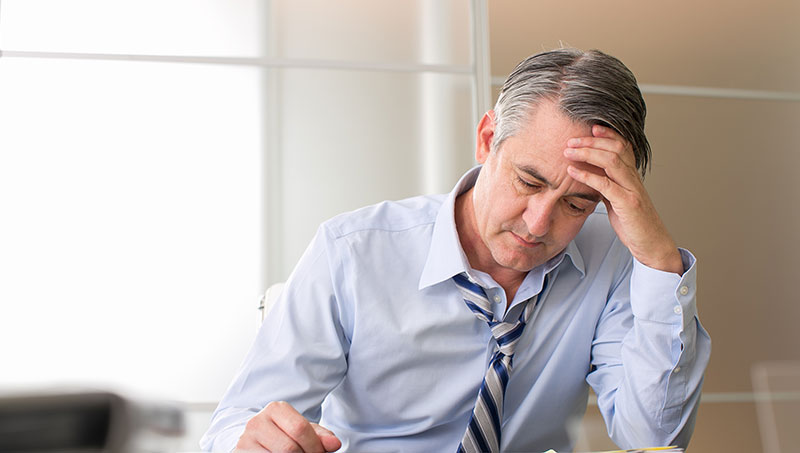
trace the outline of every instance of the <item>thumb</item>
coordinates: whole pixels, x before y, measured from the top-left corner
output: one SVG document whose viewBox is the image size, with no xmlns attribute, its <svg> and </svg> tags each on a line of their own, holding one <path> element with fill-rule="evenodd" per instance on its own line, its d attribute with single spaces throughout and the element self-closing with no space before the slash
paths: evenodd
<svg viewBox="0 0 800 453">
<path fill-rule="evenodd" d="M 320 440 L 326 452 L 333 452 L 339 449 L 342 445 L 341 441 L 337 438 L 333 432 L 315 423 L 312 423 L 312 426 Z"/>
</svg>

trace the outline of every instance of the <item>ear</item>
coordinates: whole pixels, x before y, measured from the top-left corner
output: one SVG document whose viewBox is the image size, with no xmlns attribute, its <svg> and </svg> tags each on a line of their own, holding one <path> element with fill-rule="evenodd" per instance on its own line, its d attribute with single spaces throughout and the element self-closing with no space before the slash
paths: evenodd
<svg viewBox="0 0 800 453">
<path fill-rule="evenodd" d="M 476 161 L 481 164 L 485 162 L 491 151 L 491 144 L 493 139 L 495 127 L 494 110 L 490 110 L 484 114 L 478 125 L 477 130 Z"/>
</svg>

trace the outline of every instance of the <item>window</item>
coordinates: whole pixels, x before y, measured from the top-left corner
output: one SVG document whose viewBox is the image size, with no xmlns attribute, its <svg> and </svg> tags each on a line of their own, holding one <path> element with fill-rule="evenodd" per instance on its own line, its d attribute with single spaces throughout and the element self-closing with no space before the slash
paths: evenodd
<svg viewBox="0 0 800 453">
<path fill-rule="evenodd" d="M 236 352 L 246 350 L 256 331 L 256 303 L 260 289 L 262 108 L 263 70 L 256 65 L 230 65 L 226 57 L 257 57 L 259 17 L 257 2 L 192 1 L 140 2 L 5 0 L 0 11 L 0 44 L 5 54 L 0 59 L 0 199 L 0 262 L 2 314 L 0 318 L 0 388 L 62 384 L 110 386 L 187 401 L 217 400 L 242 358 Z M 186 57 L 205 57 L 207 62 L 193 63 Z"/>
<path fill-rule="evenodd" d="M 473 164 L 473 130 L 489 99 L 483 2 L 456 0 L 433 2 L 286 0 L 265 1 L 189 0 L 73 0 L 3 0 L 0 6 L 0 204 L 0 311 L 0 389 L 67 383 L 118 388 L 195 403 L 194 409 L 210 410 L 226 388 L 258 329 L 257 299 L 269 284 L 285 279 L 320 222 L 340 212 L 378 201 L 449 190 L 459 175 Z"/>
</svg>

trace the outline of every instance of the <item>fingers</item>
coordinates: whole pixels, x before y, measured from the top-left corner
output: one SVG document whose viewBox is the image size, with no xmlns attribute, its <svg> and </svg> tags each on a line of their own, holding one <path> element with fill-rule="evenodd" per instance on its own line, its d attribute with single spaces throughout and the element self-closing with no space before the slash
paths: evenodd
<svg viewBox="0 0 800 453">
<path fill-rule="evenodd" d="M 340 447 L 341 443 L 332 432 L 308 421 L 287 402 L 272 402 L 248 422 L 244 432 L 237 445 L 237 450 L 256 451 L 289 452 L 317 452 L 334 451 Z"/>
<path fill-rule="evenodd" d="M 601 192 L 606 197 L 614 195 L 608 192 L 612 186 L 611 182 L 618 184 L 628 190 L 640 190 L 641 180 L 636 169 L 634 154 L 631 145 L 612 129 L 596 125 L 592 129 L 593 137 L 578 137 L 568 140 L 564 156 L 576 163 L 582 162 L 603 170 L 605 174 L 600 176 L 579 168 L 573 168 L 571 174 L 579 181 Z M 607 177 L 612 181 L 599 179 Z"/>
<path fill-rule="evenodd" d="M 245 431 L 239 440 L 236 446 L 236 452 L 262 452 L 266 451 L 275 452 L 304 452 L 303 448 L 289 436 L 277 427 L 274 422 L 259 414 L 249 420 L 246 426 Z"/>
<path fill-rule="evenodd" d="M 600 124 L 596 124 L 592 126 L 592 134 L 594 137 L 605 138 L 611 139 L 617 141 L 627 144 L 625 139 L 618 133 L 612 128 L 599 125 Z"/>
<path fill-rule="evenodd" d="M 272 402 L 265 409 L 271 416 L 272 420 L 280 431 L 286 435 L 291 441 L 295 442 L 301 447 L 303 452 L 318 451 L 323 451 L 321 443 L 313 428 L 309 422 L 290 405 L 285 402 Z M 292 443 L 287 441 L 288 444 Z"/>
<path fill-rule="evenodd" d="M 313 428 L 320 440 L 326 452 L 332 452 L 338 450 L 342 445 L 341 441 L 336 437 L 334 433 L 327 429 L 315 423 L 311 423 Z"/>
<path fill-rule="evenodd" d="M 628 188 L 638 185 L 639 177 L 634 167 L 618 154 L 614 152 L 593 148 L 567 148 L 564 153 L 565 157 L 575 162 L 583 162 L 603 170 L 603 177 L 607 176 L 616 182 Z M 592 173 L 587 171 L 582 171 L 582 173 Z M 600 188 L 592 186 L 598 190 Z M 580 182 L 586 182 L 581 179 Z"/>
<path fill-rule="evenodd" d="M 585 162 L 610 171 L 631 171 L 636 172 L 634 158 L 632 152 L 628 153 L 626 149 L 616 150 L 602 147 L 597 143 L 586 143 L 588 140 L 580 139 L 575 140 L 570 140 L 570 147 L 565 150 L 565 156 L 572 160 Z M 581 145 L 576 146 L 580 141 Z"/>
<path fill-rule="evenodd" d="M 595 151 L 594 153 L 587 153 L 587 157 L 592 154 L 598 154 L 596 151 L 604 151 L 605 158 L 616 159 L 627 167 L 635 170 L 635 157 L 632 146 L 621 136 L 617 132 L 612 129 L 597 125 L 592 126 L 592 137 L 576 137 L 569 140 L 567 144 L 570 148 L 577 149 L 582 149 L 586 151 Z"/>
<path fill-rule="evenodd" d="M 613 182 L 608 177 L 596 174 L 586 170 L 580 169 L 574 166 L 569 166 L 567 169 L 568 174 L 574 179 L 598 191 L 606 200 L 616 200 L 621 194 L 621 187 Z"/>
</svg>

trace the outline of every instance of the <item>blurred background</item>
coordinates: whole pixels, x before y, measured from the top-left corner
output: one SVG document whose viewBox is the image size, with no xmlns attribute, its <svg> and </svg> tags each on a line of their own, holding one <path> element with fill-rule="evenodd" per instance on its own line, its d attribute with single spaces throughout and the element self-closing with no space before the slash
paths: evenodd
<svg viewBox="0 0 800 453">
<path fill-rule="evenodd" d="M 800 159 L 800 2 L 780 0 L 734 4 L 720 0 L 659 2 L 514 0 L 339 0 L 166 0 L 0 0 L 0 392 L 58 386 L 102 387 L 181 402 L 188 412 L 189 429 L 182 450 L 194 451 L 211 413 L 235 372 L 259 326 L 258 299 L 268 286 L 285 279 L 321 221 L 338 213 L 386 199 L 449 191 L 460 175 L 474 164 L 474 130 L 480 116 L 492 105 L 503 79 L 523 57 L 561 46 L 600 49 L 623 60 L 637 76 L 648 106 L 647 132 L 653 148 L 653 169 L 645 183 L 678 244 L 691 250 L 699 259 L 698 312 L 714 343 L 695 434 L 688 452 L 797 451 L 800 401 L 800 300 L 790 283 L 799 276 L 800 189 L 796 178 Z M 578 450 L 613 449 L 596 407 L 591 405 L 578 432 Z"/>
</svg>

